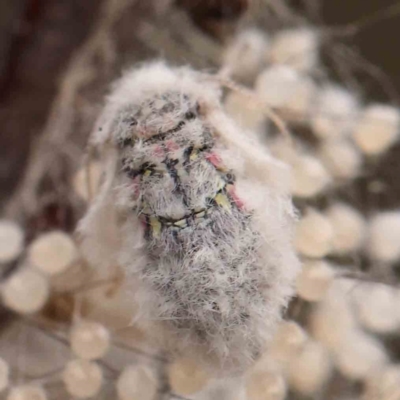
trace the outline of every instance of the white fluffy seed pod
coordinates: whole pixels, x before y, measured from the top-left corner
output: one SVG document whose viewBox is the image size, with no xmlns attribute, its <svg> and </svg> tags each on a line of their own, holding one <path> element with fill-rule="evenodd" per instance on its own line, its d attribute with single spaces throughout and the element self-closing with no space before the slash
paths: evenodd
<svg viewBox="0 0 400 400">
<path fill-rule="evenodd" d="M 299 152 L 296 145 L 292 142 L 288 141 L 287 138 L 282 135 L 275 136 L 277 137 L 268 138 L 268 147 L 270 150 L 272 155 L 278 159 L 292 166 L 296 161 L 298 157 Z"/>
<path fill-rule="evenodd" d="M 372 104 L 363 110 L 353 132 L 353 138 L 358 147 L 367 155 L 377 155 L 386 151 L 400 136 L 400 113 L 397 107 L 381 104 Z"/>
<path fill-rule="evenodd" d="M 311 117 L 311 124 L 314 134 L 321 139 L 331 139 L 343 137 L 349 135 L 351 130 L 356 122 L 359 108 L 357 99 L 349 92 L 346 89 L 334 84 L 329 84 L 321 87 L 316 97 L 315 104 Z"/>
<path fill-rule="evenodd" d="M 0 356 L 0 392 L 1 392 L 7 388 L 9 384 L 9 380 L 10 370 L 8 363 L 3 359 Z"/>
<path fill-rule="evenodd" d="M 22 230 L 18 225 L 11 221 L 5 220 L 0 220 L 0 262 L 4 263 L 12 261 L 17 258 L 23 249 L 24 238 L 24 234 Z"/>
<path fill-rule="evenodd" d="M 320 258 L 325 256 L 331 252 L 333 246 L 334 234 L 334 229 L 328 218 L 316 210 L 309 208 L 296 227 L 295 244 L 297 250 L 301 255 L 312 258 Z"/>
<path fill-rule="evenodd" d="M 178 359 L 168 365 L 167 372 L 168 377 L 171 388 L 172 391 L 182 396 L 190 395 L 199 391 L 205 387 L 210 378 L 209 374 L 193 359 Z"/>
<path fill-rule="evenodd" d="M 267 136 L 266 130 L 266 116 L 265 111 L 260 108 L 260 105 L 255 103 L 249 96 L 237 91 L 231 91 L 227 96 L 224 103 L 226 111 L 238 124 L 241 128 L 257 133 L 261 140 Z"/>
<path fill-rule="evenodd" d="M 366 249 L 372 259 L 378 261 L 386 263 L 391 263 L 400 259 L 400 248 L 399 244 L 400 230 L 400 212 L 396 211 L 391 212 L 383 212 L 378 214 L 371 219 L 368 227 Z"/>
<path fill-rule="evenodd" d="M 311 313 L 310 326 L 312 334 L 318 341 L 322 343 L 330 349 L 334 349 L 341 346 L 349 331 L 353 331 L 356 326 L 356 322 L 350 302 L 350 294 L 355 284 L 349 281 L 334 281 L 330 287 L 323 301 L 319 303 L 315 310 Z"/>
<path fill-rule="evenodd" d="M 340 346 L 335 347 L 334 352 L 334 362 L 341 373 L 350 379 L 356 380 L 365 379 L 379 371 L 388 361 L 387 355 L 383 346 L 378 339 L 374 337 L 357 330 L 354 330 L 347 333 Z"/>
<path fill-rule="evenodd" d="M 72 327 L 70 335 L 70 339 L 71 347 L 76 356 L 89 360 L 98 359 L 104 356 L 110 348 L 110 333 L 104 326 L 95 322 L 81 321 Z"/>
<path fill-rule="evenodd" d="M 377 284 L 371 284 L 365 283 L 355 288 L 353 295 L 357 309 L 357 315 L 362 325 L 366 328 L 374 332 L 381 333 L 387 333 L 396 332 L 400 327 L 400 315 L 398 312 L 399 293 L 397 289 L 385 285 Z"/>
<path fill-rule="evenodd" d="M 268 38 L 264 32 L 256 29 L 249 29 L 239 33 L 227 47 L 223 56 L 223 62 L 222 69 L 235 78 L 246 81 L 251 81 L 260 71 L 264 63 L 265 54 L 268 54 L 269 46 Z"/>
<path fill-rule="evenodd" d="M 263 71 L 258 77 L 255 84 L 255 88 L 258 96 L 269 106 L 274 108 L 281 109 L 289 119 L 297 121 L 298 120 L 303 121 L 308 118 L 313 102 L 316 91 L 315 85 L 309 77 L 303 76 L 293 69 L 286 66 L 273 66 Z"/>
<path fill-rule="evenodd" d="M 47 396 L 46 393 L 42 387 L 34 385 L 30 385 L 26 384 L 28 385 L 24 385 L 13 387 L 8 394 L 7 400 L 47 400 Z"/>
<path fill-rule="evenodd" d="M 323 192 L 328 187 L 331 180 L 330 176 L 325 168 L 318 158 L 308 155 L 298 155 L 295 160 L 291 163 L 292 169 L 292 192 L 293 196 L 301 198 L 311 198 Z"/>
<path fill-rule="evenodd" d="M 363 400 L 400 400 L 400 365 L 386 365 L 379 371 L 371 376 L 367 381 L 365 386 L 365 390 Z"/>
<path fill-rule="evenodd" d="M 327 381 L 330 377 L 332 369 L 329 353 L 326 348 L 316 341 L 308 341 L 298 354 L 294 358 L 290 363 L 289 372 L 289 383 L 290 387 L 304 395 L 311 395 L 317 392 Z"/>
<path fill-rule="evenodd" d="M 119 400 L 153 400 L 157 394 L 158 388 L 158 382 L 154 373 L 148 367 L 136 365 L 132 365 L 125 368 L 120 375 L 116 384 L 117 391 Z"/>
<path fill-rule="evenodd" d="M 267 61 L 277 64 L 284 64 L 302 72 L 309 72 L 318 66 L 319 59 L 318 55 L 319 39 L 318 34 L 315 30 L 308 28 L 301 28 L 299 29 L 291 29 L 278 31 L 271 41 L 269 56 Z"/>
<path fill-rule="evenodd" d="M 283 321 L 279 327 L 268 350 L 268 356 L 274 361 L 284 366 L 288 364 L 295 355 L 302 347 L 305 343 L 307 339 L 307 334 L 302 327 L 300 327 L 295 321 Z"/>
<path fill-rule="evenodd" d="M 340 180 L 348 180 L 353 179 L 359 175 L 362 164 L 362 158 L 361 154 L 355 146 L 348 139 L 342 138 L 344 139 L 337 139 L 327 140 L 322 143 L 319 149 L 319 154 L 322 161 L 332 176 Z"/>
<path fill-rule="evenodd" d="M 49 283 L 45 276 L 30 268 L 24 268 L 11 276 L 1 287 L 1 294 L 4 305 L 16 312 L 25 314 L 39 311 L 43 307 L 47 300 L 49 295 Z"/>
<path fill-rule="evenodd" d="M 54 231 L 43 234 L 33 241 L 28 250 L 28 259 L 31 264 L 45 273 L 49 275 L 53 275 L 58 274 L 64 271 L 77 259 L 78 255 L 76 247 L 71 237 L 63 231 Z"/>
<path fill-rule="evenodd" d="M 69 394 L 79 399 L 83 399 L 92 397 L 100 391 L 103 380 L 103 376 L 101 368 L 96 363 L 85 360 L 75 359 L 77 360 L 72 360 L 67 363 L 63 372 L 62 377 L 64 383 Z"/>
<path fill-rule="evenodd" d="M 332 252 L 336 254 L 342 254 L 351 253 L 359 250 L 362 246 L 364 241 L 366 228 L 366 222 L 363 216 L 354 208 L 343 203 L 336 203 L 329 207 L 326 212 L 326 215 L 332 225 L 334 232 L 333 245 Z"/>
<path fill-rule="evenodd" d="M 294 281 L 299 267 L 292 241 L 295 214 L 289 198 L 289 172 L 285 165 L 270 156 L 245 134 L 223 111 L 216 82 L 188 68 L 170 68 L 162 63 L 154 63 L 129 72 L 118 82 L 108 100 L 92 140 L 101 153 L 101 162 L 106 174 L 101 188 L 80 226 L 84 255 L 98 269 L 110 270 L 117 265 L 124 267 L 130 292 L 135 292 L 137 309 L 142 310 L 137 320 L 146 324 L 146 331 L 157 338 L 171 353 L 202 360 L 209 366 L 226 375 L 245 371 L 266 345 L 281 317 L 281 312 L 293 292 Z"/>
<path fill-rule="evenodd" d="M 247 383 L 247 395 L 249 399 L 254 400 L 285 400 L 287 392 L 287 386 L 283 374 L 276 370 L 266 370 L 264 371 L 258 370 L 253 373 L 249 376 Z"/>
<path fill-rule="evenodd" d="M 326 262 L 317 260 L 319 261 L 309 261 L 305 263 L 302 268 L 302 271 L 298 277 L 296 286 L 298 295 L 305 300 L 310 301 L 319 301 L 326 295 L 327 291 L 333 280 L 335 275 L 333 268 Z"/>
<path fill-rule="evenodd" d="M 87 201 L 92 197 L 94 197 L 98 190 L 102 174 L 101 172 L 102 170 L 101 165 L 95 161 L 91 161 L 87 166 L 85 165 L 78 170 L 73 178 L 72 186 L 76 193 L 83 199 Z"/>
</svg>

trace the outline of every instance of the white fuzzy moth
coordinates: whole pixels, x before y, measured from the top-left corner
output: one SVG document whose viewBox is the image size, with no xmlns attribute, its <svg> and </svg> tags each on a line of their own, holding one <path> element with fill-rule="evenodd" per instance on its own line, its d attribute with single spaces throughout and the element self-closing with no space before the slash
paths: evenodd
<svg viewBox="0 0 400 400">
<path fill-rule="evenodd" d="M 223 377 L 241 375 L 263 351 L 293 291 L 293 281 L 300 267 L 292 243 L 292 231 L 295 215 L 289 195 L 287 169 L 241 131 L 224 112 L 220 101 L 221 93 L 216 81 L 188 68 L 172 68 L 158 61 L 129 71 L 117 82 L 107 101 L 92 138 L 92 144 L 99 148 L 104 172 L 103 184 L 80 225 L 84 251 L 94 267 L 105 270 L 116 265 L 123 266 L 127 279 L 127 287 L 136 295 L 136 302 L 149 332 L 156 332 L 169 353 L 193 356 Z"/>
</svg>

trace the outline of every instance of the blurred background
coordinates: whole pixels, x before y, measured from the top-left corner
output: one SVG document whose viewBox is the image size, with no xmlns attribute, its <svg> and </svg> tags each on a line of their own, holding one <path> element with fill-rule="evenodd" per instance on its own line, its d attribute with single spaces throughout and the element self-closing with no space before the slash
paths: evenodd
<svg viewBox="0 0 400 400">
<path fill-rule="evenodd" d="M 62 77 L 74 55 L 87 39 L 94 28 L 102 7 L 102 1 L 9 0 L 0 3 L 0 38 L 1 164 L 0 173 L 2 203 L 15 188 L 26 165 L 30 145 L 43 129 Z M 397 1 L 379 0 L 324 1 L 320 0 L 292 0 L 284 3 L 294 12 L 284 20 L 282 16 L 277 16 L 266 29 L 275 29 L 280 26 L 297 24 L 303 19 L 317 26 L 339 28 L 338 41 L 349 46 L 359 54 L 360 58 L 357 63 L 344 57 L 343 68 L 349 68 L 353 77 L 358 80 L 369 97 L 379 100 L 388 98 L 388 94 L 395 96 L 400 85 L 400 60 L 397 55 L 399 16 L 399 5 Z M 170 7 L 167 0 L 151 1 L 132 1 L 130 5 L 123 6 L 126 1 L 120 0 L 121 6 L 127 10 L 119 24 L 113 27 L 114 60 L 108 62 L 108 74 L 102 78 L 107 81 L 124 67 L 151 57 L 168 57 L 177 63 L 193 61 L 193 55 L 184 54 L 195 50 L 182 49 L 175 51 L 161 43 L 147 43 L 139 32 L 147 22 L 161 25 L 168 30 L 169 21 L 157 21 L 161 14 L 154 15 L 154 6 L 162 13 L 161 9 Z M 226 42 L 238 26 L 238 19 L 248 8 L 250 2 L 253 10 L 265 6 L 263 1 L 238 0 L 230 1 L 219 0 L 209 1 L 180 1 L 183 10 L 192 22 L 207 32 L 207 39 L 216 40 L 220 43 Z M 360 23 L 360 29 L 342 37 L 339 27 Z M 209 60 L 196 60 L 199 65 L 217 68 Z M 375 78 L 364 71 L 370 69 L 374 71 Z M 365 24 L 361 24 L 367 17 L 373 17 Z M 179 26 L 181 30 L 193 28 Z"/>
<path fill-rule="evenodd" d="M 134 400 L 150 400 L 157 395 L 184 400 L 208 381 L 193 360 L 171 364 L 146 346 L 144 333 L 135 331 L 126 337 L 115 327 L 126 319 L 123 301 L 108 290 L 81 300 L 86 263 L 79 259 L 73 233 L 89 202 L 83 168 L 88 138 L 112 82 L 127 68 L 147 60 L 162 58 L 174 65 L 187 65 L 215 74 L 228 69 L 232 79 L 269 104 L 287 124 L 294 142 L 290 148 L 266 115 L 234 91 L 225 90 L 223 100 L 228 113 L 247 131 L 253 131 L 267 151 L 291 165 L 295 171 L 292 193 L 301 217 L 294 242 L 305 266 L 297 282 L 297 293 L 273 342 L 271 355 L 248 379 L 249 400 L 400 400 L 400 161 L 400 2 L 385 0 L 82 0 L 1 0 L 0 5 L 0 208 L 0 288 L 3 300 L 0 309 L 0 397 L 9 400 L 87 398 Z M 103 371 L 100 379 L 92 364 L 80 365 L 88 383 L 88 388 L 72 373 L 61 375 L 71 356 L 69 333 L 77 306 L 83 316 L 98 324 L 87 327 L 99 351 L 97 365 Z M 156 370 L 154 379 L 145 378 L 136 370 L 126 370 L 129 365 L 149 365 Z M 123 384 L 122 375 L 145 386 L 139 397 Z M 44 391 L 33 393 L 19 387 L 32 383 Z M 305 44 L 294 63 L 291 48 Z M 96 163 L 89 166 L 94 181 L 99 180 Z M 32 262 L 33 249 L 39 248 L 39 255 Z"/>
</svg>

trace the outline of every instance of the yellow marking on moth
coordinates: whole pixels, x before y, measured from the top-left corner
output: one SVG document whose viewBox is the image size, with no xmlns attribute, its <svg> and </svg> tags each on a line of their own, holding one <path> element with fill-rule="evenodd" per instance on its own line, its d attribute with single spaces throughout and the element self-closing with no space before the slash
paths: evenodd
<svg viewBox="0 0 400 400">
<path fill-rule="evenodd" d="M 162 226 L 160 221 L 155 217 L 150 217 L 150 225 L 152 229 L 152 233 L 153 237 L 160 237 L 161 229 Z"/>
<path fill-rule="evenodd" d="M 187 226 L 187 222 L 186 219 L 181 219 L 181 220 L 174 222 L 174 225 L 182 228 Z"/>
<path fill-rule="evenodd" d="M 142 212 L 143 214 L 147 214 L 147 215 L 151 214 L 151 209 L 148 204 L 146 204 L 144 203 L 142 207 L 141 213 Z"/>
<path fill-rule="evenodd" d="M 198 158 L 199 154 L 198 149 L 193 149 L 189 157 L 190 161 L 196 160 Z"/>
<path fill-rule="evenodd" d="M 218 193 L 215 198 L 216 203 L 220 206 L 228 210 L 232 209 L 231 208 L 231 205 L 229 200 L 227 196 L 226 195 L 222 193 Z"/>
<path fill-rule="evenodd" d="M 146 176 L 147 177 L 151 175 L 152 171 L 150 170 L 146 170 L 145 172 L 144 170 L 143 176 Z"/>
<path fill-rule="evenodd" d="M 225 181 L 220 177 L 218 177 L 218 184 L 217 189 L 218 191 L 223 189 L 225 186 Z"/>
</svg>

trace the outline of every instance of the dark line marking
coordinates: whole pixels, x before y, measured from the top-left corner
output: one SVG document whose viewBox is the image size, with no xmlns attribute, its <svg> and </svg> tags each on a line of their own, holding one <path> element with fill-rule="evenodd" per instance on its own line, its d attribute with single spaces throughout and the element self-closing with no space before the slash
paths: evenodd
<svg viewBox="0 0 400 400">
<path fill-rule="evenodd" d="M 155 142 L 164 140 L 166 137 L 167 136 L 173 133 L 175 133 L 181 130 L 186 123 L 185 121 L 180 121 L 175 127 L 171 129 L 164 132 L 159 133 L 143 141 L 143 143 L 155 143 Z"/>
<path fill-rule="evenodd" d="M 187 111 L 185 114 L 185 118 L 188 120 L 191 120 L 196 118 L 196 114 L 195 113 L 191 111 Z"/>
<path fill-rule="evenodd" d="M 150 223 L 150 216 L 146 214 L 144 214 L 145 216 L 145 223 L 146 227 L 145 232 L 145 239 L 147 240 L 149 240 L 153 237 Z"/>
<path fill-rule="evenodd" d="M 137 122 L 136 118 L 132 117 L 127 117 L 122 120 L 122 122 L 128 124 L 130 126 L 136 126 L 138 124 L 138 120 Z"/>
<path fill-rule="evenodd" d="M 191 168 L 190 167 L 190 157 L 194 149 L 194 146 L 192 145 L 190 146 L 184 150 L 183 156 L 184 160 L 183 162 L 183 166 L 186 172 L 189 173 Z"/>
<path fill-rule="evenodd" d="M 129 178 L 133 179 L 137 176 L 139 175 L 143 175 L 147 170 L 150 170 L 154 175 L 155 171 L 156 165 L 152 164 L 149 162 L 144 162 L 137 170 L 133 169 L 129 166 L 123 166 L 123 171 L 127 174 Z"/>
<path fill-rule="evenodd" d="M 182 196 L 182 200 L 185 206 L 189 208 L 189 202 L 186 194 L 184 190 L 183 189 L 181 181 L 177 170 L 175 167 L 179 162 L 179 160 L 177 159 L 170 159 L 167 154 L 166 157 L 162 162 L 166 165 L 167 170 L 171 177 L 174 181 L 175 185 L 175 189 L 174 190 Z"/>
</svg>

